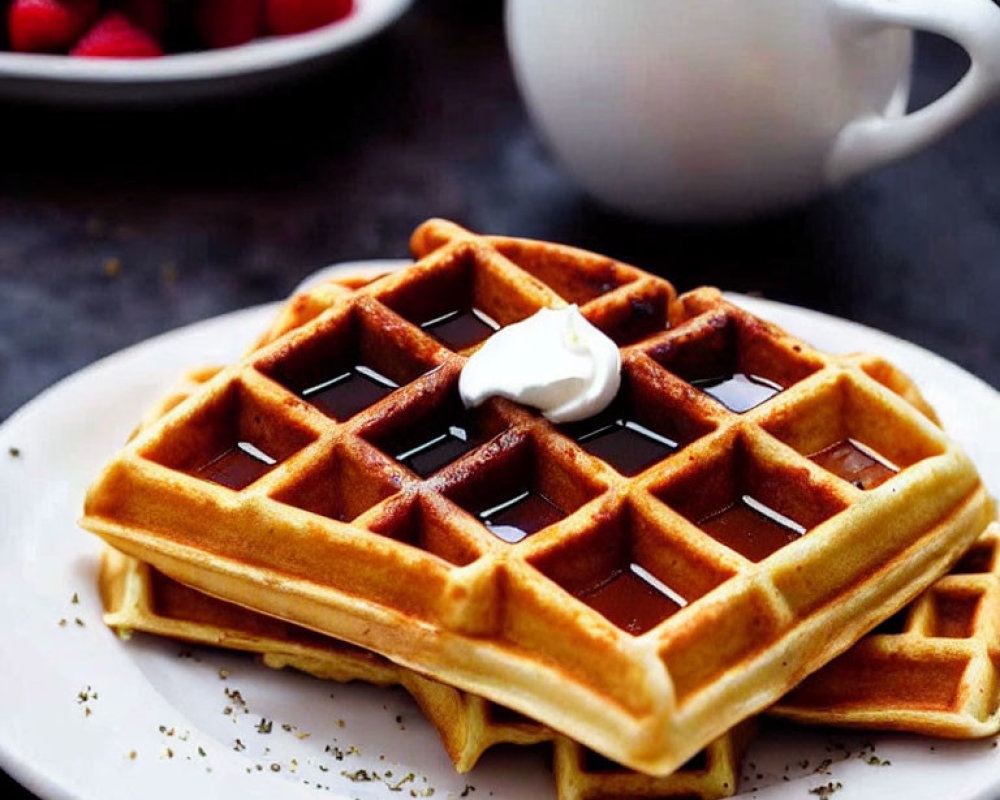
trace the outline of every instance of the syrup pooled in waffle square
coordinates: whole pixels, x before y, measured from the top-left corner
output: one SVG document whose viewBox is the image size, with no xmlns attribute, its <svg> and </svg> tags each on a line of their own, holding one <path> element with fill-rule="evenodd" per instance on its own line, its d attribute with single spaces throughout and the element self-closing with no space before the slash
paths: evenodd
<svg viewBox="0 0 1000 800">
<path fill-rule="evenodd" d="M 620 800 L 681 798 L 715 800 L 735 794 L 742 751 L 750 736 L 752 724 L 745 724 L 717 738 L 676 772 L 659 778 L 623 768 L 532 720 L 478 697 L 422 676 L 374 653 L 207 596 L 176 582 L 144 564 L 109 548 L 101 561 L 100 584 L 106 623 L 126 638 L 137 631 L 204 645 L 220 646 L 258 654 L 266 665 L 275 668 L 291 667 L 320 678 L 342 682 L 361 681 L 382 686 L 398 684 L 408 691 L 439 735 L 458 772 L 470 771 L 485 751 L 496 744 L 534 745 L 552 743 L 554 787 L 560 800 L 598 800 L 612 796 Z"/>
<path fill-rule="evenodd" d="M 413 235 L 415 266 L 336 297 L 323 312 L 224 370 L 114 456 L 88 494 L 83 524 L 114 546 L 203 591 L 383 653 L 393 661 L 526 714 L 623 765 L 666 775 L 735 723 L 765 708 L 941 576 L 986 526 L 993 507 L 971 463 L 932 422 L 855 363 L 825 356 L 705 289 L 677 298 L 668 282 L 605 258 L 559 246 L 475 236 L 449 223 L 431 220 Z M 495 329 L 571 302 L 622 348 L 622 386 L 613 417 L 594 426 L 556 428 L 531 410 L 496 398 L 459 420 L 454 416 L 456 384 L 466 356 Z M 662 455 L 651 463 L 620 463 L 609 449 L 591 452 L 602 438 L 640 436 Z M 811 458 L 846 443 L 892 471 L 882 482 L 856 475 L 852 454 Z M 410 460 L 452 437 L 469 446 L 420 471 Z"/>
</svg>

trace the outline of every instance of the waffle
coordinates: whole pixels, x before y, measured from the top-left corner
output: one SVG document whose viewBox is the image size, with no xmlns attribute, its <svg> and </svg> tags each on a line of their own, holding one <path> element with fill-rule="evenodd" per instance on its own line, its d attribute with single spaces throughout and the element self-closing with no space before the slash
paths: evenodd
<svg viewBox="0 0 1000 800">
<path fill-rule="evenodd" d="M 532 745 L 551 742 L 555 784 L 559 800 L 595 800 L 612 797 L 623 800 L 682 798 L 712 800 L 733 795 L 737 785 L 740 754 L 750 735 L 749 724 L 720 736 L 680 770 L 665 777 L 651 777 L 622 768 L 536 722 L 495 705 L 486 700 L 423 677 L 368 651 L 201 594 L 164 576 L 143 563 L 108 548 L 101 562 L 100 583 L 106 623 L 127 638 L 134 630 L 198 644 L 224 647 L 259 654 L 264 664 L 274 668 L 291 667 L 320 678 L 342 682 L 361 681 L 382 686 L 399 685 L 406 689 L 437 731 L 458 772 L 469 772 L 487 749 L 496 744 Z"/>
<path fill-rule="evenodd" d="M 361 681 L 380 686 L 399 685 L 408 691 L 437 732 L 457 771 L 464 773 L 472 769 L 486 750 L 497 744 L 532 745 L 551 742 L 555 786 L 559 800 L 600 800 L 614 795 L 617 800 L 682 798 L 708 800 L 731 796 L 736 791 L 740 758 L 755 725 L 751 720 L 720 736 L 676 772 L 657 778 L 623 768 L 536 722 L 475 696 L 423 677 L 372 652 L 202 594 L 171 579 L 139 561 L 107 547 L 98 576 L 105 623 L 126 640 L 136 631 L 199 644 L 251 652 L 272 668 L 292 668 L 324 679 L 342 682 Z M 275 321 L 255 347 L 273 339 L 277 330 L 297 327 L 314 316 L 320 300 L 344 285 L 339 281 L 314 288 L 284 304 Z M 176 386 L 145 413 L 133 436 L 159 419 L 221 370 L 207 366 L 187 371 Z"/>
<path fill-rule="evenodd" d="M 125 552 L 202 591 L 382 653 L 396 662 L 530 716 L 617 762 L 651 774 L 668 774 L 733 725 L 771 704 L 942 575 L 987 525 L 993 506 L 971 464 L 937 427 L 861 365 L 823 355 L 703 288 L 678 298 L 668 282 L 606 258 L 555 245 L 475 236 L 449 223 L 430 220 L 412 236 L 416 265 L 335 297 L 324 311 L 227 368 L 116 454 L 89 491 L 82 525 Z M 495 328 L 571 302 L 623 348 L 623 390 L 610 415 L 559 430 L 525 408 L 498 399 L 467 415 L 456 402 L 455 384 L 465 357 Z M 457 424 L 472 449 L 444 465 L 427 456 L 430 429 L 444 445 Z M 517 528 L 519 542 L 499 538 Z"/>
<path fill-rule="evenodd" d="M 952 569 L 911 605 L 888 620 L 844 654 L 805 679 L 773 708 L 770 713 L 804 723 L 904 731 L 959 738 L 993 735 L 1000 729 L 1000 527 L 993 523 Z"/>
<path fill-rule="evenodd" d="M 919 734 L 962 738 L 991 735 L 1000 730 L 1000 630 L 1000 523 L 993 522 L 949 572 L 918 598 L 830 663 L 808 677 L 767 712 L 800 723 L 879 730 L 900 730 Z M 207 609 L 228 605 L 186 589 L 187 604 L 168 603 L 171 613 L 157 613 L 154 597 L 169 597 L 181 590 L 168 579 L 118 553 L 114 558 L 129 566 L 103 570 L 102 583 L 107 610 L 106 623 L 119 630 L 138 630 L 213 644 L 230 645 L 262 653 L 266 663 L 294 666 L 311 673 L 346 680 L 331 666 L 311 667 L 323 659 L 297 658 L 289 642 L 282 645 L 282 623 L 269 621 L 276 633 L 268 640 L 247 641 L 245 631 L 256 631 L 258 615 L 229 606 L 230 611 L 206 618 Z M 429 712 L 459 770 L 467 770 L 489 743 L 514 740 L 501 734 L 462 739 L 433 712 Z M 850 356 L 856 365 L 869 371 L 936 422 L 935 414 L 907 377 L 871 356 Z M 150 425 L 217 372 L 216 368 L 199 368 L 188 373 L 177 388 L 145 416 L 143 426 Z M 723 746 L 720 736 L 718 755 L 710 757 L 711 773 L 721 768 L 724 754 L 736 752 L 731 743 Z M 199 620 L 217 624 L 185 631 L 184 623 Z M 356 670 L 352 677 L 382 684 L 384 680 Z M 488 724 L 469 724 L 456 730 L 492 731 Z M 119 585 L 126 578 L 133 588 L 127 602 Z M 707 786 L 721 788 L 728 783 L 703 776 Z M 582 779 L 574 775 L 561 781 L 575 784 Z"/>
</svg>

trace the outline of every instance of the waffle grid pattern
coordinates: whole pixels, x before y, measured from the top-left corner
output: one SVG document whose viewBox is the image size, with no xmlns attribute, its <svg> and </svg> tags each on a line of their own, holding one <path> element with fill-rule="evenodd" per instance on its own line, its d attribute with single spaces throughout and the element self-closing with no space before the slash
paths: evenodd
<svg viewBox="0 0 1000 800">
<path fill-rule="evenodd" d="M 807 724 L 856 727 L 962 738 L 995 734 L 1000 723 L 1000 523 L 993 522 L 950 571 L 913 602 L 856 643 L 850 650 L 808 677 L 767 712 Z M 306 655 L 288 634 L 288 626 L 275 621 L 272 636 L 246 640 L 257 631 L 257 616 L 183 588 L 138 562 L 111 551 L 102 574 L 108 625 L 213 644 L 239 642 L 236 646 L 260 653 L 274 666 L 288 665 L 338 680 L 358 679 L 380 684 L 388 680 L 370 668 L 338 669 L 333 654 L 344 651 L 322 637 L 315 656 Z M 521 740 L 502 725 L 469 722 L 464 726 L 447 726 L 439 713 L 429 711 L 459 769 L 469 769 L 489 743 Z M 849 359 L 906 399 L 932 420 L 937 418 L 906 378 L 879 358 L 867 355 Z M 219 368 L 203 367 L 188 372 L 178 387 L 145 415 L 142 427 L 149 426 L 217 373 Z M 169 615 L 152 597 L 182 592 L 189 602 Z M 575 768 L 565 780 L 574 785 L 587 779 L 575 776 Z M 453 731 L 483 731 L 479 737 L 459 736 Z M 413 695 L 426 679 L 418 676 Z M 205 608 L 217 611 L 205 618 Z M 309 642 L 310 633 L 299 631 Z"/>
<path fill-rule="evenodd" d="M 101 562 L 100 584 L 106 623 L 125 638 L 137 631 L 193 643 L 242 650 L 260 655 L 263 663 L 273 668 L 294 668 L 320 678 L 340 682 L 361 681 L 381 686 L 400 685 L 412 696 L 429 722 L 435 727 L 458 772 L 470 771 L 485 751 L 497 744 L 528 746 L 551 742 L 555 785 L 559 800 L 598 800 L 612 796 L 622 800 L 681 798 L 711 800 L 734 795 L 737 785 L 740 756 L 750 734 L 750 725 L 741 726 L 712 742 L 692 760 L 667 777 L 655 777 L 636 773 L 600 758 L 597 754 L 529 719 L 505 710 L 486 700 L 423 677 L 373 653 L 206 596 L 177 583 L 136 560 L 108 548 Z"/>
<path fill-rule="evenodd" d="M 847 653 L 810 675 L 772 710 L 774 714 L 807 723 L 899 730 L 957 738 L 993 735 L 1000 727 L 1000 525 L 993 523 L 950 571 L 903 611 L 886 621 Z"/>
<path fill-rule="evenodd" d="M 774 700 L 902 605 L 944 571 L 984 528 L 992 508 L 970 464 L 933 423 L 853 362 L 822 355 L 704 289 L 677 298 L 669 283 L 608 259 L 550 245 L 475 237 L 448 223 L 431 221 L 414 234 L 415 266 L 349 292 L 334 292 L 328 308 L 221 373 L 118 455 L 90 493 L 84 524 L 117 546 L 190 585 L 387 654 L 394 660 L 538 718 L 617 761 L 647 772 L 669 773 L 714 737 Z M 632 476 L 623 475 L 533 413 L 501 400 L 490 401 L 472 424 L 486 442 L 424 479 L 396 460 L 401 435 L 451 406 L 466 348 L 454 352 L 419 327 L 422 322 L 471 305 L 502 326 L 571 301 L 622 347 L 625 415 L 675 444 L 673 455 Z M 636 566 L 670 591 L 661 618 L 636 630 L 584 601 Z M 899 470 L 880 486 L 858 488 L 808 458 L 839 439 L 865 441 Z M 793 534 L 775 544 L 735 540 L 707 525 L 710 518 L 750 500 Z M 735 413 L 696 385 L 735 372 L 764 377 L 783 391 L 744 413 Z M 493 533 L 487 512 L 518 496 L 548 502 L 540 529 L 512 543 Z M 246 441 L 267 458 L 231 490 L 205 479 L 206 460 Z M 366 409 L 319 402 L 333 376 L 371 393 Z"/>
</svg>

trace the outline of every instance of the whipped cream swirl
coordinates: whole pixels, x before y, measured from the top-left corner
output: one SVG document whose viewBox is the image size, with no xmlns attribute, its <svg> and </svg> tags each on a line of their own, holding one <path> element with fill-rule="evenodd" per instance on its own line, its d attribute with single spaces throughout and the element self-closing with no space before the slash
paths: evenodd
<svg viewBox="0 0 1000 800">
<path fill-rule="evenodd" d="M 469 359 L 460 374 L 459 389 L 463 403 L 468 407 L 478 406 L 490 396 L 499 396 L 539 409 L 546 418 L 556 423 L 572 422 L 592 416 L 607 407 L 617 394 L 621 379 L 621 357 L 617 345 L 582 316 L 576 305 L 561 309 L 541 309 L 534 316 L 496 331 Z"/>
</svg>

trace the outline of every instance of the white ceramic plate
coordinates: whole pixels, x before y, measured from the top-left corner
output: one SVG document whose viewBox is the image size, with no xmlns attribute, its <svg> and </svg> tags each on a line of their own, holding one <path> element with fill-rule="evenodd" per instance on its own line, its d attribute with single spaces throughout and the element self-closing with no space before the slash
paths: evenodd
<svg viewBox="0 0 1000 800">
<path fill-rule="evenodd" d="M 181 329 L 118 353 L 55 385 L 0 426 L 0 692 L 0 765 L 45 800 L 174 800 L 178 797 L 250 798 L 402 798 L 431 796 L 547 800 L 555 798 L 544 749 L 495 748 L 470 775 L 455 775 L 432 730 L 402 690 L 327 683 L 288 671 L 274 672 L 242 656 L 138 636 L 124 644 L 102 626 L 94 576 L 101 544 L 75 526 L 87 484 L 147 408 L 187 366 L 230 361 L 265 327 L 276 307 L 268 306 L 241 311 Z M 839 785 L 834 800 L 932 799 L 983 800 L 1000 795 L 1000 751 L 991 741 L 949 742 L 897 735 L 869 735 L 779 728 L 767 731 L 747 756 L 740 792 L 764 800 L 806 800 L 822 796 L 822 786 Z M 752 298 L 734 298 L 827 351 L 878 351 L 911 374 L 977 463 L 994 494 L 1000 486 L 1000 394 L 957 367 L 917 347 L 872 330 L 813 312 Z"/>
<path fill-rule="evenodd" d="M 241 46 L 173 55 L 152 59 L 94 59 L 53 55 L 0 52 L 0 96 L 46 102 L 75 103 L 151 103 L 222 95 L 266 85 L 277 79 L 316 67 L 375 35 L 397 19 L 414 0 L 356 0 L 355 12 L 343 20 L 316 30 L 292 36 L 262 38 Z"/>
</svg>

